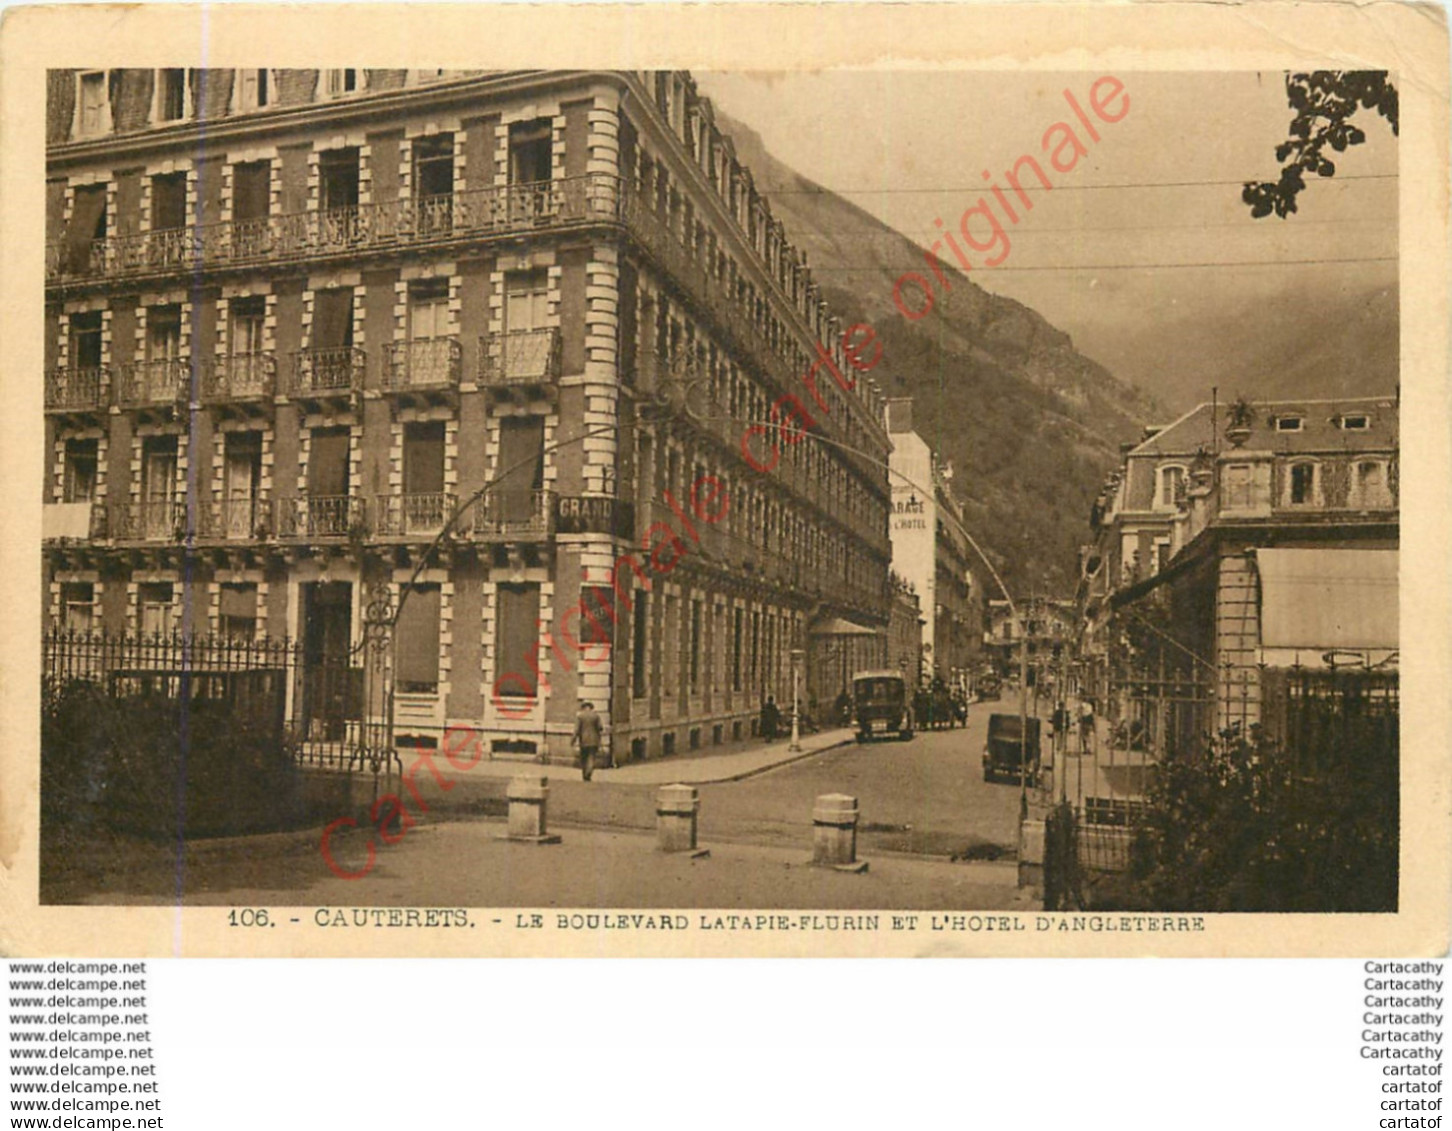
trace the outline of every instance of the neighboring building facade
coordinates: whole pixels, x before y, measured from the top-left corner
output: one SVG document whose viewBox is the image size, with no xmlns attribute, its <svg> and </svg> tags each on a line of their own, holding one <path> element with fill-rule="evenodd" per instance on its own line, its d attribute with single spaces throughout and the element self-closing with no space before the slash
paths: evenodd
<svg viewBox="0 0 1452 1131">
<path fill-rule="evenodd" d="M 606 721 L 616 760 L 657 756 L 750 734 L 764 694 L 790 701 L 792 649 L 813 649 L 812 624 L 844 617 L 885 637 L 889 621 L 888 442 L 875 384 L 853 374 L 852 360 L 810 274 L 686 73 L 132 69 L 50 73 L 47 194 L 45 575 L 49 622 L 81 630 L 297 638 L 310 655 L 340 657 L 361 646 L 366 603 L 381 586 L 400 612 L 391 659 L 397 735 L 434 743 L 448 726 L 481 730 L 489 755 L 567 758 L 576 704 L 591 698 Z M 816 443 L 786 444 L 769 474 L 747 460 L 742 431 L 770 414 L 817 365 Z M 687 380 L 704 387 L 714 411 L 696 416 L 660 409 L 659 394 Z M 487 488 L 435 552 L 425 555 L 460 503 Z"/>
<path fill-rule="evenodd" d="M 922 646 L 924 620 L 918 596 L 910 584 L 894 573 L 891 577 L 892 599 L 889 622 L 885 665 L 902 671 L 910 686 L 916 686 L 921 678 L 923 653 Z"/>
<path fill-rule="evenodd" d="M 1264 702 L 1284 671 L 1347 667 L 1396 672 L 1398 643 L 1399 437 L 1397 400 L 1388 396 L 1336 400 L 1259 402 L 1228 409 L 1204 404 L 1165 428 L 1148 430 L 1096 502 L 1092 518 L 1098 539 L 1083 555 L 1088 654 L 1103 657 L 1112 647 L 1117 622 L 1152 622 L 1169 642 L 1164 663 L 1206 689 L 1217 729 L 1262 723 Z"/>
<path fill-rule="evenodd" d="M 1012 609 L 1007 601 L 995 600 L 988 603 L 987 626 L 984 633 L 984 647 L 996 670 L 1002 675 L 1017 678 L 1022 660 L 1026 658 L 1030 667 L 1039 668 L 1050 666 L 1077 637 L 1078 609 L 1074 601 L 1030 596 L 1021 598 Z"/>
<path fill-rule="evenodd" d="M 952 492 L 952 466 L 941 460 L 914 427 L 911 398 L 892 398 L 887 401 L 887 424 L 891 442 L 892 538 L 893 568 L 917 592 L 924 615 L 922 668 L 927 675 L 954 681 L 967 677 L 981 648 L 981 610 L 975 589 L 962 506 Z"/>
</svg>

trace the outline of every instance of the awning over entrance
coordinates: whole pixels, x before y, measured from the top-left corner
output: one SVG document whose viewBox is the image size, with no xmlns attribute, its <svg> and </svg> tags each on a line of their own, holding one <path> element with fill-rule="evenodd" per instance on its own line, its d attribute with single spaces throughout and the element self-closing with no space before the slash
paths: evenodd
<svg viewBox="0 0 1452 1131">
<path fill-rule="evenodd" d="M 1256 554 L 1262 596 L 1261 643 L 1266 649 L 1398 649 L 1399 632 L 1398 552 L 1394 550 L 1329 549 L 1259 549 Z"/>
<path fill-rule="evenodd" d="M 840 617 L 834 617 L 820 623 L 809 630 L 810 635 L 820 637 L 849 636 L 870 636 L 877 635 L 879 630 L 864 626 Z"/>
</svg>

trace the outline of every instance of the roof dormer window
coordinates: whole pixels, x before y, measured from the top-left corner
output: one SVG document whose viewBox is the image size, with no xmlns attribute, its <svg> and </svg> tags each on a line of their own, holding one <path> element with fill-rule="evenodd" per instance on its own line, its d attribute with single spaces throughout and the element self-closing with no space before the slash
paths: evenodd
<svg viewBox="0 0 1452 1131">
<path fill-rule="evenodd" d="M 155 118 L 158 123 L 181 121 L 186 117 L 187 74 L 184 68 L 167 68 L 156 71 Z"/>
<path fill-rule="evenodd" d="M 356 92 L 361 89 L 361 72 L 356 69 L 332 69 L 324 72 L 325 80 L 325 90 L 328 97 L 333 98 L 342 97 Z"/>
<path fill-rule="evenodd" d="M 81 71 L 77 77 L 78 88 L 75 134 L 81 137 L 97 137 L 107 132 L 110 124 L 109 93 L 107 71 Z"/>
<path fill-rule="evenodd" d="M 1302 432 L 1304 418 L 1298 415 L 1279 415 L 1274 418 L 1274 424 L 1276 432 Z"/>
</svg>

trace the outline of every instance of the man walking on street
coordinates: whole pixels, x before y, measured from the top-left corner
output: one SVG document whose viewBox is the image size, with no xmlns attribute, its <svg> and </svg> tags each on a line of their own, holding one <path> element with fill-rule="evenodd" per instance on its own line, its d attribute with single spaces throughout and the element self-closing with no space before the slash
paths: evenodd
<svg viewBox="0 0 1452 1131">
<path fill-rule="evenodd" d="M 602 726 L 601 721 L 591 702 L 583 700 L 578 711 L 572 744 L 579 746 L 580 752 L 582 779 L 587 782 L 591 780 L 594 767 L 594 761 L 601 743 Z"/>
<path fill-rule="evenodd" d="M 1081 753 L 1086 754 L 1090 752 L 1091 743 L 1094 733 L 1095 714 L 1092 699 L 1086 697 L 1081 700 L 1080 711 L 1080 737 Z"/>
</svg>

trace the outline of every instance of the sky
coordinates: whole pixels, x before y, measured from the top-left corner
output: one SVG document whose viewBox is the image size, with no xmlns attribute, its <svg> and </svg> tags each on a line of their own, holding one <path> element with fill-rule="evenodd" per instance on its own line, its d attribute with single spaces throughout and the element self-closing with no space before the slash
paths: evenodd
<svg viewBox="0 0 1452 1131">
<path fill-rule="evenodd" d="M 1151 389 L 1158 383 L 1137 340 L 1147 320 L 1230 319 L 1248 333 L 1277 334 L 1288 293 L 1315 297 L 1390 285 L 1397 279 L 1397 142 L 1384 120 L 1366 112 L 1358 119 L 1369 140 L 1339 156 L 1335 178 L 1315 181 L 1299 198 L 1300 213 L 1290 218 L 1253 220 L 1239 196 L 1243 181 L 1278 177 L 1274 152 L 1291 119 L 1281 73 L 1120 73 L 1131 105 L 1121 122 L 1100 125 L 1101 139 L 1070 173 L 1058 175 L 1013 232 L 1012 251 L 999 267 L 975 267 L 971 277 L 983 288 L 1023 301 L 1073 337 L 1078 348 L 1119 375 Z M 985 169 L 998 178 L 1025 152 L 1041 157 L 1040 138 L 1055 121 L 1075 121 L 1062 92 L 1068 87 L 1085 107 L 1095 75 L 1006 72 L 838 71 L 807 73 L 695 73 L 701 90 L 727 113 L 757 130 L 772 153 L 805 176 L 836 191 L 920 244 L 937 240 L 936 217 L 949 226 L 983 193 Z"/>
</svg>

